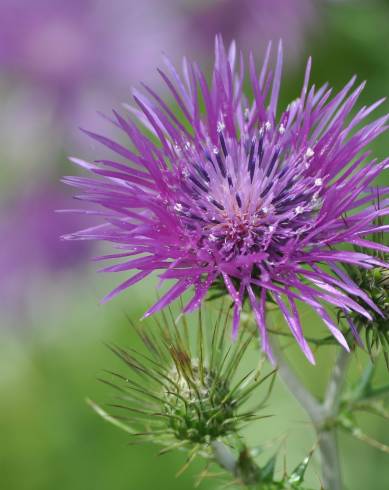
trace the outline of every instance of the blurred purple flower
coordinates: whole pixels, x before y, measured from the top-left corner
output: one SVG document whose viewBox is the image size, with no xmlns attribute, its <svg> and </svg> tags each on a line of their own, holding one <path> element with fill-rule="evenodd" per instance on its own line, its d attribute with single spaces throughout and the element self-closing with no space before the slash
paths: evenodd
<svg viewBox="0 0 389 490">
<path fill-rule="evenodd" d="M 207 52 L 207 48 L 213 41 L 215 34 L 220 33 L 229 41 L 234 39 L 244 51 L 254 50 L 259 56 L 266 48 L 266 44 L 269 39 L 277 40 L 282 38 L 288 48 L 288 61 L 293 61 L 305 52 L 306 39 L 313 26 L 317 27 L 318 13 L 318 2 L 312 0 L 212 0 L 205 2 L 196 2 L 188 9 L 190 13 L 188 19 L 190 26 L 191 38 L 200 52 Z"/>
<path fill-rule="evenodd" d="M 139 2 L 132 0 L 118 0 L 114 2 L 107 2 L 103 0 L 33 0 L 2 0 L 0 7 L 0 62 L 3 67 L 14 73 L 65 92 L 79 87 L 83 82 L 88 84 L 117 81 L 124 75 L 132 75 L 133 81 L 142 78 L 155 64 L 155 59 L 165 47 L 171 47 L 174 21 L 172 18 L 170 28 L 158 31 L 157 27 L 163 21 L 167 22 L 167 13 L 171 1 L 166 2 L 163 9 L 158 1 Z"/>
<path fill-rule="evenodd" d="M 39 288 L 39 280 L 57 277 L 61 274 L 85 265 L 85 259 L 91 255 L 91 246 L 81 242 L 73 249 L 69 248 L 59 237 L 64 228 L 77 229 L 86 224 L 85 216 L 57 213 L 56 210 L 68 207 L 72 200 L 65 197 L 63 190 L 50 183 L 42 182 L 22 194 L 18 192 L 15 197 L 2 204 L 0 222 L 0 232 L 2 239 L 0 255 L 0 266 L 2 273 L 0 282 L 1 304 L 13 307 L 22 305 L 28 296 Z"/>
<path fill-rule="evenodd" d="M 0 61 L 3 67 L 14 73 L 48 85 L 59 90 L 66 90 L 94 69 L 95 54 L 89 49 L 98 38 L 97 32 L 93 33 L 88 28 L 88 1 L 81 2 L 53 0 L 39 0 L 32 2 L 24 0 L 2 0 L 0 7 L 0 19 L 1 24 L 0 35 L 1 42 Z"/>
<path fill-rule="evenodd" d="M 0 5 L 0 61 L 1 77 L 13 80 L 13 87 L 33 92 L 43 91 L 46 99 L 51 101 L 54 111 L 52 124 L 68 130 L 70 124 L 74 135 L 76 125 L 74 121 L 95 122 L 95 112 L 84 109 L 98 103 L 97 110 L 105 110 L 111 107 L 113 94 L 117 94 L 122 100 L 133 82 L 150 77 L 163 49 L 174 50 L 180 36 L 179 24 L 174 16 L 173 0 L 139 2 L 135 0 L 117 0 L 110 2 L 103 0 L 1 0 Z"/>
<path fill-rule="evenodd" d="M 71 239 L 104 240 L 116 244 L 119 252 L 102 258 L 122 260 L 120 264 L 106 267 L 105 271 L 139 271 L 108 295 L 108 299 L 157 270 L 162 268 L 161 281 L 175 279 L 175 285 L 147 312 L 147 316 L 165 307 L 189 289 L 194 288 L 194 295 L 183 311 L 188 312 L 198 308 L 211 286 L 222 282 L 234 302 L 233 335 L 237 333 L 243 301 L 247 298 L 255 315 L 261 335 L 263 349 L 271 356 L 266 327 L 266 301 L 270 299 L 276 303 L 309 361 L 314 362 L 312 353 L 304 337 L 296 302 L 302 301 L 316 312 L 339 342 L 348 350 L 344 336 L 324 307 L 323 302 L 341 308 L 345 313 L 358 312 L 370 321 L 372 315 L 355 300 L 360 299 L 376 311 L 377 307 L 341 268 L 344 263 L 366 268 L 376 265 L 388 266 L 372 255 L 336 248 L 343 243 L 388 251 L 389 247 L 371 242 L 366 236 L 378 229 L 374 221 L 378 216 L 389 214 L 388 188 L 378 189 L 373 186 L 374 179 L 388 167 L 388 159 L 381 162 L 370 158 L 366 146 L 387 128 L 388 115 L 371 122 L 362 124 L 365 119 L 383 100 L 362 109 L 352 118 L 350 114 L 365 84 L 352 89 L 355 77 L 333 98 L 327 84 L 318 89 L 309 86 L 311 60 L 307 65 L 303 86 L 299 97 L 277 116 L 277 110 L 282 68 L 282 49 L 280 44 L 274 70 L 269 68 L 270 48 L 258 77 L 252 55 L 248 74 L 255 100 L 250 104 L 244 94 L 244 66 L 236 67 L 236 48 L 233 43 L 227 56 L 221 40 L 217 38 L 215 65 L 210 85 L 197 65 L 184 61 L 182 78 L 167 60 L 168 75 L 160 73 L 175 99 L 181 115 L 176 115 L 154 91 L 145 86 L 145 94 L 134 91 L 136 107 L 130 108 L 137 122 L 114 113 L 113 122 L 132 143 L 131 149 L 97 134 L 87 132 L 91 137 L 112 150 L 116 157 L 91 163 L 73 160 L 96 177 L 68 177 L 64 181 L 81 189 L 80 199 L 96 204 L 105 223 L 67 236 Z M 381 207 L 378 211 L 373 203 L 379 193 Z M 152 138 L 139 128 L 140 123 L 152 134 Z"/>
</svg>

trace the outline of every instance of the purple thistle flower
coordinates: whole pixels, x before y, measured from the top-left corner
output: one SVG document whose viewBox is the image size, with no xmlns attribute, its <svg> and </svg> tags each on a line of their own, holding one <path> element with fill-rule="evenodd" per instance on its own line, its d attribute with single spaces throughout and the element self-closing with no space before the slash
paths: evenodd
<svg viewBox="0 0 389 490">
<path fill-rule="evenodd" d="M 243 56 L 239 57 L 239 67 L 235 69 L 237 54 L 234 42 L 226 54 L 221 38 L 217 38 L 215 65 L 210 85 L 197 65 L 183 60 L 183 78 L 166 59 L 168 74 L 159 71 L 181 111 L 178 117 L 152 89 L 144 84 L 145 94 L 134 91 L 135 107 L 129 108 L 137 123 L 114 112 L 113 122 L 132 141 L 132 150 L 96 133 L 87 132 L 91 137 L 112 150 L 119 158 L 88 163 L 77 159 L 72 160 L 98 178 L 68 177 L 64 181 L 83 190 L 78 198 L 98 205 L 101 209 L 96 212 L 106 220 L 103 224 L 66 236 L 66 238 L 103 240 L 114 243 L 120 251 L 101 259 L 119 259 L 121 263 L 102 269 L 106 271 L 137 271 L 108 295 L 106 301 L 158 269 L 162 281 L 175 279 L 175 285 L 146 312 L 148 316 L 162 309 L 191 288 L 195 292 L 183 311 L 189 312 L 199 307 L 213 283 L 222 280 L 234 303 L 233 336 L 237 334 L 243 301 L 248 298 L 258 324 L 264 351 L 271 357 L 266 325 L 266 302 L 270 296 L 279 307 L 298 343 L 309 360 L 315 362 L 304 336 L 296 302 L 302 301 L 314 310 L 345 349 L 349 347 L 342 333 L 323 305 L 328 304 L 342 309 L 345 313 L 356 312 L 370 320 L 372 315 L 356 300 L 362 298 L 365 304 L 376 310 L 374 303 L 344 272 L 341 264 L 353 264 L 360 267 L 387 266 L 371 254 L 334 248 L 341 244 L 353 244 L 388 251 L 388 246 L 373 243 L 365 237 L 378 229 L 373 220 L 389 213 L 388 200 L 383 198 L 389 190 L 373 188 L 374 179 L 388 166 L 389 159 L 380 162 L 370 158 L 365 146 L 387 129 L 387 115 L 361 127 L 361 123 L 383 100 L 362 109 L 353 117 L 348 118 L 365 84 L 352 90 L 355 77 L 333 98 L 327 84 L 318 89 L 309 86 L 311 59 L 307 65 L 301 94 L 278 116 L 277 110 L 282 68 L 282 47 L 280 42 L 274 71 L 269 69 L 270 44 L 259 77 L 251 55 L 249 65 L 249 75 L 254 96 L 250 103 L 243 93 L 244 75 Z M 381 196 L 381 209 L 377 210 L 372 203 L 379 192 Z"/>
</svg>

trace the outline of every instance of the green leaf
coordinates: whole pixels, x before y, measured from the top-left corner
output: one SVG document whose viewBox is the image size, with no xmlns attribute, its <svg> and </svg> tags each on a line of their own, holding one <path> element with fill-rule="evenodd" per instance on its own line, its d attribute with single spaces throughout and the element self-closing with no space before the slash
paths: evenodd
<svg viewBox="0 0 389 490">
<path fill-rule="evenodd" d="M 302 488 L 298 485 L 303 482 L 304 480 L 304 476 L 312 455 L 313 451 L 313 449 L 304 460 L 293 470 L 292 474 L 288 477 L 287 482 L 287 483 L 291 484 L 293 488 Z"/>
<path fill-rule="evenodd" d="M 274 475 L 277 456 L 275 453 L 261 469 L 261 473 L 263 482 L 269 483 L 273 481 Z"/>
</svg>

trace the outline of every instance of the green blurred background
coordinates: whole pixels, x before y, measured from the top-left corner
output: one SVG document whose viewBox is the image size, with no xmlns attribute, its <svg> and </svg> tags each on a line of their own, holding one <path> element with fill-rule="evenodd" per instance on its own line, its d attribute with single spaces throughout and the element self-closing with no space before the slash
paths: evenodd
<svg viewBox="0 0 389 490">
<path fill-rule="evenodd" d="M 75 128 L 97 110 L 127 99 L 127 90 L 137 73 L 133 73 L 118 86 L 109 82 L 95 89 L 94 106 L 88 96 L 70 117 L 53 109 L 53 102 L 41 81 L 6 63 L 0 56 L 3 69 L 0 74 L 0 98 L 5 104 L 1 116 L 0 183 L 3 227 L 0 290 L 0 488 L 6 490 L 60 490 L 191 489 L 203 464 L 197 462 L 180 478 L 174 476 L 185 459 L 180 453 L 157 456 L 158 448 L 153 446 L 130 446 L 126 435 L 97 417 L 84 402 L 89 397 L 103 404 L 110 401 L 111 392 L 96 380 L 103 368 L 116 368 L 118 364 L 104 344 L 108 340 L 127 347 L 135 342 L 126 315 L 137 321 L 155 298 L 155 278 L 133 288 L 106 305 L 99 305 L 99 300 L 122 278 L 97 274 L 88 256 L 98 254 L 98 249 L 80 251 L 80 257 L 52 270 L 46 265 L 47 250 L 29 257 L 32 248 L 41 246 L 32 234 L 45 234 L 41 228 L 29 228 L 33 218 L 30 206 L 19 210 L 18 203 L 31 183 L 39 178 L 55 186 L 60 174 L 73 172 L 65 157 L 73 152 L 93 158 L 100 156 L 92 145 L 79 143 Z M 307 55 L 313 54 L 313 82 L 319 85 L 328 80 L 338 90 L 355 73 L 368 84 L 359 104 L 369 103 L 389 94 L 389 1 L 340 1 L 304 2 L 314 4 L 303 41 L 287 67 L 284 77 L 282 97 L 285 104 L 298 94 Z M 251 444 L 261 444 L 278 437 L 284 437 L 279 454 L 286 453 L 286 463 L 289 469 L 306 455 L 314 443 L 314 435 L 305 415 L 281 384 L 277 382 L 269 410 L 275 417 L 257 422 L 247 435 Z M 353 490 L 387 490 L 389 486 L 389 457 L 345 434 L 340 434 L 340 447 L 346 488 Z M 223 0 L 198 3 L 166 1 L 167 17 L 166 26 L 161 16 L 160 30 L 169 30 L 172 20 L 181 26 L 177 37 L 165 45 L 174 46 L 174 55 L 193 53 L 206 65 L 210 64 L 211 45 L 204 53 L 203 42 L 193 43 L 182 34 L 201 9 L 206 16 L 208 4 L 222 4 Z M 318 357 L 317 367 L 313 368 L 294 350 L 297 368 L 315 393 L 321 394 L 334 358 L 332 348 L 323 348 Z M 360 418 L 364 431 L 389 445 L 389 424 L 372 416 Z M 315 489 L 320 487 L 319 466 L 315 458 L 309 470 L 308 483 Z M 380 158 L 389 154 L 389 135 L 383 135 L 373 148 Z M 348 381 L 358 378 L 366 358 L 359 352 Z M 137 31 L 137 39 L 128 32 L 128 42 L 141 44 L 151 35 L 146 27 Z M 380 364 L 376 381 L 388 382 L 388 374 Z M 147 23 L 157 12 L 152 8 L 143 12 L 141 19 Z M 220 488 L 220 482 L 211 480 L 203 482 L 200 488 Z M 56 224 L 53 228 L 58 234 L 73 231 L 66 222 L 60 230 Z M 31 105 L 29 95 L 33 90 L 38 107 L 27 113 Z M 307 313 L 304 324 L 310 329 L 316 320 Z M 52 218 L 51 209 L 39 219 L 49 223 Z M 59 129 L 53 122 L 59 117 L 67 120 Z M 106 97 L 103 104 L 99 95 L 103 91 Z M 278 26 L 275 32 L 281 35 L 283 27 Z M 149 67 L 140 74 L 147 77 Z M 380 113 L 389 109 L 386 102 Z M 61 247 L 76 247 L 72 242 Z"/>
</svg>

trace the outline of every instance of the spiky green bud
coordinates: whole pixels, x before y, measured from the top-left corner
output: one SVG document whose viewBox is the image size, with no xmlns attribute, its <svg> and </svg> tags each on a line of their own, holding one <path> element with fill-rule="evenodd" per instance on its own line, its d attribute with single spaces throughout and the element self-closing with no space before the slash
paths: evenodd
<svg viewBox="0 0 389 490">
<path fill-rule="evenodd" d="M 193 443 L 207 443 L 212 440 L 234 433 L 237 428 L 237 404 L 235 398 L 230 396 L 230 385 L 229 380 L 219 376 L 215 370 L 210 371 L 208 367 L 204 366 L 200 368 L 198 360 L 187 358 L 186 352 L 174 352 L 174 356 L 180 357 L 180 363 L 176 363 L 171 373 L 171 379 L 175 382 L 170 391 L 165 393 L 168 401 L 165 406 L 165 412 L 167 416 L 168 425 L 178 440 L 189 441 Z"/>
<path fill-rule="evenodd" d="M 272 380 L 263 401 L 267 399 L 274 380 L 274 371 L 263 377 L 257 368 L 243 374 L 241 362 L 255 335 L 243 329 L 238 339 L 233 342 L 229 338 L 227 313 L 225 318 L 220 314 L 216 322 L 207 326 L 206 336 L 203 332 L 203 322 L 200 315 L 196 326 L 197 338 L 190 338 L 188 326 L 184 322 L 179 327 L 166 321 L 163 326 L 159 326 L 158 335 L 154 335 L 152 328 L 144 329 L 135 328 L 144 346 L 143 351 L 127 350 L 114 346 L 109 347 L 127 365 L 131 373 L 110 373 L 111 379 L 103 381 L 117 389 L 119 402 L 111 405 L 116 413 L 110 414 L 104 411 L 104 419 L 119 425 L 134 436 L 163 445 L 162 453 L 174 448 L 181 447 L 189 449 L 194 458 L 198 450 L 209 447 L 211 442 L 223 438 L 238 440 L 242 425 L 264 416 L 257 415 L 262 403 L 256 388 L 272 375 Z M 247 408 L 247 403 L 255 393 L 255 409 Z M 98 407 L 98 413 L 102 415 L 102 409 Z"/>
</svg>

